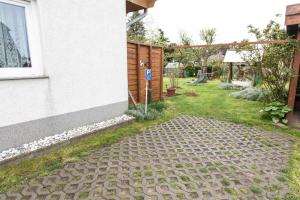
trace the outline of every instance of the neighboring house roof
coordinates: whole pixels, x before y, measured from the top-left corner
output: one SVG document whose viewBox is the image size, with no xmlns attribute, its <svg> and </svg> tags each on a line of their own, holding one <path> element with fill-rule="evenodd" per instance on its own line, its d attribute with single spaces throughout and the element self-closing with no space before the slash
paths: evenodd
<svg viewBox="0 0 300 200">
<path fill-rule="evenodd" d="M 226 63 L 243 63 L 245 62 L 243 58 L 243 55 L 248 53 L 246 52 L 248 51 L 237 52 L 232 50 L 228 50 L 226 53 L 225 57 L 223 62 Z"/>
<path fill-rule="evenodd" d="M 184 68 L 183 64 L 181 63 L 175 62 L 171 62 L 173 63 L 168 63 L 166 67 L 164 68 L 169 69 L 173 69 Z"/>
<path fill-rule="evenodd" d="M 154 7 L 154 5 L 156 0 L 126 0 L 126 11 L 127 13 L 140 10 Z"/>
</svg>

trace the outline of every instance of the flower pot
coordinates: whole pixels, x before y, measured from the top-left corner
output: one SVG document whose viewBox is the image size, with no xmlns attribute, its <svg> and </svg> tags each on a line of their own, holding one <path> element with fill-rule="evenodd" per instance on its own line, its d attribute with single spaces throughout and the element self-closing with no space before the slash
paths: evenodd
<svg viewBox="0 0 300 200">
<path fill-rule="evenodd" d="M 176 95 L 175 91 L 176 93 L 176 88 L 168 88 L 167 91 L 167 95 L 168 97 L 172 97 Z"/>
</svg>

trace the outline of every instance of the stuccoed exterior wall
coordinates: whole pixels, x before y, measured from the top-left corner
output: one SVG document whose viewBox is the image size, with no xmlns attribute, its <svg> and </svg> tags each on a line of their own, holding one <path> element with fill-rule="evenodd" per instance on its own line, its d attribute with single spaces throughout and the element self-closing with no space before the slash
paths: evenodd
<svg viewBox="0 0 300 200">
<path fill-rule="evenodd" d="M 49 78 L 43 79 L 5 80 L 0 81 L 0 138 L 0 150 L 16 146 L 75 127 L 108 119 L 124 113 L 127 109 L 128 103 L 126 41 L 126 9 L 125 0 L 37 0 L 32 2 L 36 15 L 40 37 L 43 70 Z"/>
</svg>

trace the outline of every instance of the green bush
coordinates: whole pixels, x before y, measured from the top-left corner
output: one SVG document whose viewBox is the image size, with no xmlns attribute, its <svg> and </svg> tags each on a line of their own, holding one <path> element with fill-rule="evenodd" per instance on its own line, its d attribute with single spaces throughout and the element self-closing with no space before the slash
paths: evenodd
<svg viewBox="0 0 300 200">
<path fill-rule="evenodd" d="M 264 92 L 258 89 L 254 88 L 246 88 L 246 89 L 236 92 L 230 94 L 230 96 L 231 96 L 238 99 L 242 99 L 254 101 L 262 101 L 264 100 L 266 96 Z"/>
<path fill-rule="evenodd" d="M 224 71 L 222 67 L 218 66 L 215 67 L 214 66 L 212 71 L 215 73 L 216 77 L 220 78 L 223 74 L 223 70 Z"/>
<path fill-rule="evenodd" d="M 162 102 L 154 102 L 150 104 L 149 103 L 149 108 L 153 109 L 159 112 L 163 112 L 166 108 L 166 105 Z"/>
<path fill-rule="evenodd" d="M 240 90 L 244 88 L 242 86 L 238 86 L 231 83 L 221 83 L 219 86 L 220 89 L 229 90 Z"/>
<path fill-rule="evenodd" d="M 195 68 L 191 66 L 188 66 L 184 69 L 185 77 L 195 77 Z"/>
<path fill-rule="evenodd" d="M 271 119 L 273 122 L 277 124 L 278 123 L 287 124 L 288 122 L 288 120 L 286 118 L 288 113 L 292 111 L 292 109 L 288 107 L 290 106 L 284 104 L 280 102 L 273 102 L 269 104 L 262 110 L 259 112 L 263 113 L 263 117 Z"/>
<path fill-rule="evenodd" d="M 165 104 L 161 102 L 155 102 L 148 105 L 147 113 L 145 113 L 145 105 L 143 104 L 138 105 L 136 110 L 133 106 L 128 107 L 130 108 L 129 109 L 126 114 L 130 115 L 136 118 L 137 121 L 149 120 L 153 120 L 162 115 L 164 111 L 166 108 Z"/>
<path fill-rule="evenodd" d="M 212 73 L 213 71 L 213 67 L 211 66 L 207 66 L 207 70 L 206 68 L 207 72 L 208 73 Z"/>
</svg>

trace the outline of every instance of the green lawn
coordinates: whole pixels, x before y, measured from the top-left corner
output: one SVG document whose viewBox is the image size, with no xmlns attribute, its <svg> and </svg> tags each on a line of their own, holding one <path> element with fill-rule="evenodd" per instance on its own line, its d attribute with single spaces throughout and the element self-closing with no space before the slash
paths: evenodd
<svg viewBox="0 0 300 200">
<path fill-rule="evenodd" d="M 228 95 L 233 91 L 218 89 L 219 81 L 210 81 L 204 85 L 194 86 L 188 83 L 192 79 L 180 79 L 180 86 L 182 88 L 177 90 L 178 96 L 165 99 L 168 108 L 165 115 L 154 121 L 148 122 L 135 122 L 129 125 L 94 136 L 91 136 L 77 143 L 40 157 L 28 161 L 24 161 L 18 165 L 0 168 L 0 192 L 6 191 L 10 188 L 27 181 L 32 177 L 51 174 L 52 171 L 59 168 L 68 162 L 80 159 L 99 148 L 116 142 L 126 137 L 137 134 L 146 128 L 164 122 L 181 114 L 185 114 L 205 117 L 245 124 L 251 126 L 257 126 L 273 132 L 281 132 L 295 136 L 295 138 L 300 138 L 300 132 L 290 128 L 279 128 L 274 126 L 270 121 L 261 119 L 259 111 L 263 107 L 263 103 L 234 99 Z M 288 177 L 290 181 L 291 188 L 293 188 L 294 193 L 300 194 L 300 139 L 297 139 L 298 143 L 296 144 L 291 156 L 290 163 L 290 168 L 288 171 Z M 195 97 L 189 97 L 183 94 L 187 92 L 193 92 L 199 95 Z M 170 85 L 167 78 L 164 83 Z"/>
<path fill-rule="evenodd" d="M 167 104 L 173 108 L 173 110 L 176 114 L 186 114 L 200 116 L 239 123 L 242 123 L 247 125 L 258 126 L 271 131 L 279 131 L 287 133 L 295 136 L 300 138 L 300 131 L 290 128 L 280 128 L 273 125 L 271 121 L 264 119 L 262 119 L 259 111 L 263 108 L 263 104 L 259 102 L 236 99 L 229 96 L 230 93 L 235 92 L 232 90 L 224 90 L 219 88 L 220 81 L 218 80 L 210 81 L 206 84 L 195 86 L 189 83 L 193 80 L 191 78 L 187 79 L 179 79 L 179 86 L 181 88 L 176 91 L 179 95 L 175 97 L 166 99 Z M 194 97 L 189 97 L 183 94 L 187 92 L 194 92 L 200 96 Z M 170 85 L 167 78 L 164 83 Z"/>
</svg>

